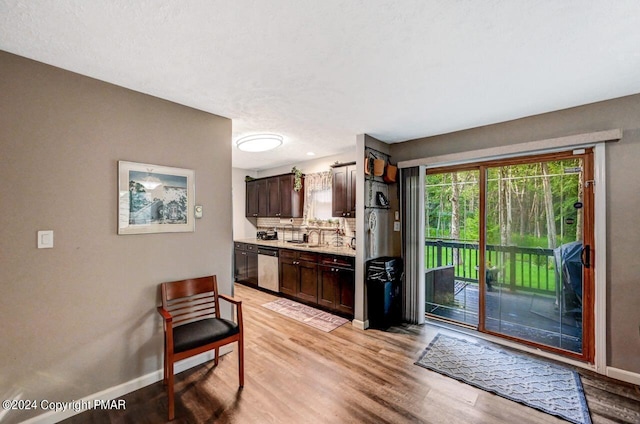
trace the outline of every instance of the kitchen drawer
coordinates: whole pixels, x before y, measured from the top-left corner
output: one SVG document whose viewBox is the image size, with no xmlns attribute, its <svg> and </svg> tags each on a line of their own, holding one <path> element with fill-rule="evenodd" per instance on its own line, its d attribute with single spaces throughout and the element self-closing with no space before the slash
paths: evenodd
<svg viewBox="0 0 640 424">
<path fill-rule="evenodd" d="M 234 248 L 237 250 L 242 250 L 254 252 L 258 252 L 257 251 L 258 246 L 255 244 L 238 242 L 234 242 Z"/>
<path fill-rule="evenodd" d="M 284 249 L 280 249 L 279 252 L 279 257 L 282 259 L 298 259 L 298 252 L 291 250 Z"/>
<path fill-rule="evenodd" d="M 354 261 L 353 263 L 354 258 L 350 257 L 329 255 L 320 255 L 319 262 L 320 264 L 340 267 L 354 269 Z"/>
<path fill-rule="evenodd" d="M 308 262 L 317 263 L 317 253 L 304 251 L 284 249 L 280 249 L 279 254 L 280 258 L 287 259 L 303 261 Z"/>
<path fill-rule="evenodd" d="M 300 253 L 299 251 L 299 259 L 303 261 L 311 262 L 316 263 L 317 261 L 317 254 L 312 252 L 301 251 Z"/>
</svg>

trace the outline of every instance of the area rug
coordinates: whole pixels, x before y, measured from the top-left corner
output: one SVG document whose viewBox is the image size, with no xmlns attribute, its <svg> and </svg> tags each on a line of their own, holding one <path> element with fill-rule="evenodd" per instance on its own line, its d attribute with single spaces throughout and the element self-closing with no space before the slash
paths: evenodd
<svg viewBox="0 0 640 424">
<path fill-rule="evenodd" d="M 280 299 L 261 305 L 266 308 L 303 323 L 325 332 L 329 332 L 342 325 L 350 321 L 349 320 L 288 299 L 280 298 Z"/>
<path fill-rule="evenodd" d="M 578 373 L 567 368 L 521 354 L 504 350 L 495 345 L 487 343 L 476 343 L 448 336 L 438 333 L 415 364 L 509 399 L 577 424 L 590 424 L 591 421 L 581 382 Z"/>
</svg>

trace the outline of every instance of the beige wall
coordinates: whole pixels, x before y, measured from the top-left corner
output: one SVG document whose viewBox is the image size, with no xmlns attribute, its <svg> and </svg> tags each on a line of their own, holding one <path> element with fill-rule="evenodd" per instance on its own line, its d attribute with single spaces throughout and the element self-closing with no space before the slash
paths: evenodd
<svg viewBox="0 0 640 424">
<path fill-rule="evenodd" d="M 231 124 L 229 120 L 5 53 L 0 51 L 0 195 L 1 202 L 0 225 L 0 323 L 0 397 L 70 402 L 162 369 L 162 328 L 156 312 L 158 282 L 216 273 L 225 293 L 232 290 Z M 133 235 L 117 236 L 117 160 L 125 160 L 194 169 L 196 177 L 196 203 L 204 205 L 204 218 L 197 221 L 195 233 Z M 36 250 L 36 230 L 54 229 L 55 248 Z M 17 422 L 43 411 L 32 413 L 8 413 L 2 422 Z"/>
<path fill-rule="evenodd" d="M 233 209 L 233 239 L 240 239 L 251 238 L 256 236 L 256 218 L 246 218 L 245 214 L 246 202 L 246 187 L 245 176 L 257 177 L 257 172 L 233 167 L 232 172 Z"/>
<path fill-rule="evenodd" d="M 484 127 L 390 145 L 393 159 L 400 161 L 551 138 L 617 128 L 624 129 L 622 141 L 607 144 L 606 150 L 607 216 L 607 326 L 608 366 L 640 374 L 640 279 L 637 274 L 640 267 L 640 256 L 637 250 L 640 245 L 640 229 L 638 217 L 640 209 L 640 196 L 638 192 L 640 180 L 640 94 Z"/>
</svg>

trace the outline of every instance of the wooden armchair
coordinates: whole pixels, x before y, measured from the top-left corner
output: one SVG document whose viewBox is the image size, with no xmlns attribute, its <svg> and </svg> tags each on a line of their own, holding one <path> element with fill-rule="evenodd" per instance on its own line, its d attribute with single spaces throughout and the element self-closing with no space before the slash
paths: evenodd
<svg viewBox="0 0 640 424">
<path fill-rule="evenodd" d="M 242 313 L 241 302 L 218 292 L 216 275 L 165 283 L 161 284 L 161 293 L 162 303 L 158 310 L 164 321 L 164 377 L 163 382 L 167 387 L 169 420 L 173 420 L 175 416 L 174 385 L 174 363 L 183 359 L 211 350 L 215 350 L 215 365 L 218 365 L 220 346 L 238 341 L 239 371 L 239 386 L 244 387 L 244 358 Z M 236 305 L 237 318 L 235 322 L 221 318 L 219 308 L 219 298 Z"/>
</svg>

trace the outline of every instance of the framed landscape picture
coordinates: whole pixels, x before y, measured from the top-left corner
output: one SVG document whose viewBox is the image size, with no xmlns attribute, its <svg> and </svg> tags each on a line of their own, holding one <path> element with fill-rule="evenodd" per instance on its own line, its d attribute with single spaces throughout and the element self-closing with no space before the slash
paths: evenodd
<svg viewBox="0 0 640 424">
<path fill-rule="evenodd" d="M 123 161 L 118 161 L 118 234 L 136 234 L 174 232 L 194 232 L 194 218 L 192 213 L 195 201 L 195 178 L 193 170 L 156 165 Z"/>
</svg>

